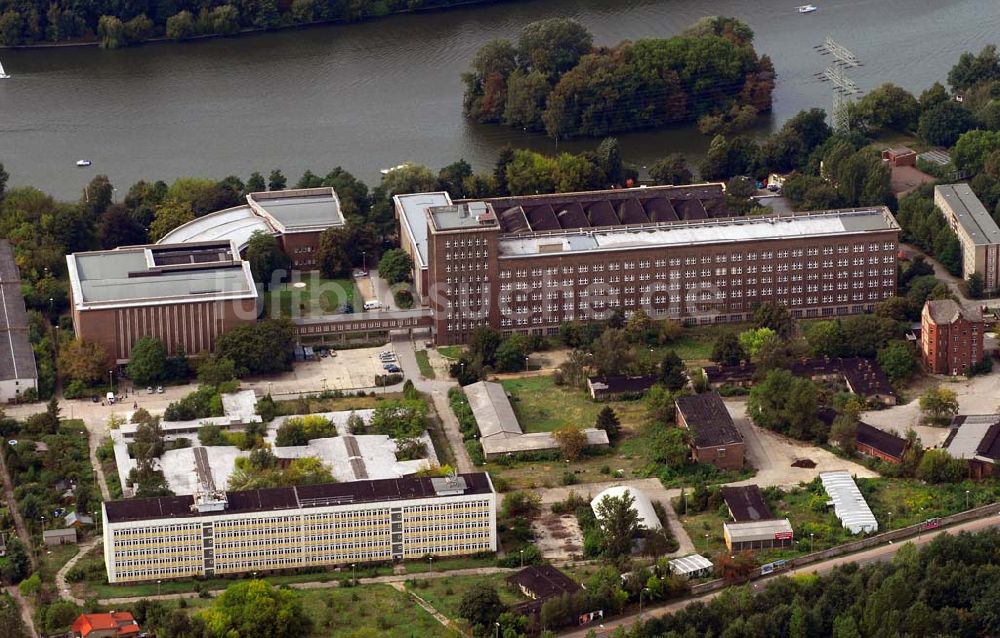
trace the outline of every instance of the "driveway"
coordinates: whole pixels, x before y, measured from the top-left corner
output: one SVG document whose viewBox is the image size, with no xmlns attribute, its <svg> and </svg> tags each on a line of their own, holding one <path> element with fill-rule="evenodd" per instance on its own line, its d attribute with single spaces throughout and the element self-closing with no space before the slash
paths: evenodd
<svg viewBox="0 0 1000 638">
<path fill-rule="evenodd" d="M 865 478 L 878 477 L 876 473 L 859 464 L 837 456 L 821 448 L 791 439 L 754 425 L 746 415 L 746 401 L 726 401 L 726 406 L 745 441 L 747 452 L 747 462 L 758 471 L 752 479 L 736 482 L 731 485 L 756 484 L 762 486 L 794 487 L 803 482 L 810 482 L 824 471 L 846 470 L 859 477 Z M 792 467 L 792 462 L 807 459 L 816 464 L 813 468 Z"/>
</svg>

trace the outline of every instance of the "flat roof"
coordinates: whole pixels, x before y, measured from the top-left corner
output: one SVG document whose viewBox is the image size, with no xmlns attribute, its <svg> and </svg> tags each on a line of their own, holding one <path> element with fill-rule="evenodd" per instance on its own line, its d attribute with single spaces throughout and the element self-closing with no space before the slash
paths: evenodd
<svg viewBox="0 0 1000 638">
<path fill-rule="evenodd" d="M 428 258 L 427 238 L 428 232 L 426 210 L 432 207 L 450 206 L 452 202 L 450 196 L 446 191 L 395 195 L 393 199 L 401 220 L 405 225 L 412 241 L 415 245 L 419 268 L 427 268 Z"/>
<path fill-rule="evenodd" d="M 631 249 L 644 249 L 675 246 L 692 246 L 749 241 L 785 240 L 816 237 L 829 237 L 885 231 L 899 232 L 900 228 L 885 206 L 866 209 L 850 209 L 705 220 L 625 229 L 543 233 L 520 236 L 503 236 L 498 243 L 499 256 L 504 257 L 518 257 Z"/>
<path fill-rule="evenodd" d="M 1000 244 L 1000 228 L 967 183 L 959 184 L 941 185 L 935 186 L 935 195 L 940 196 L 951 210 L 958 222 L 976 245 L 995 244 Z"/>
<path fill-rule="evenodd" d="M 28 321 L 23 297 L 21 293 L 19 272 L 10 243 L 4 238 L 0 243 L 0 379 L 6 380 L 17 379 L 37 379 L 37 368 L 28 333 Z"/>
<path fill-rule="evenodd" d="M 303 189 L 250 193 L 247 197 L 250 206 L 257 212 L 268 218 L 280 232 L 298 232 L 321 231 L 331 227 L 343 225 L 344 221 L 338 196 L 331 187 Z"/>
<path fill-rule="evenodd" d="M 249 299 L 258 297 L 248 263 L 240 259 L 238 251 L 230 241 L 200 243 L 136 246 L 66 255 L 74 304 L 80 310 L 166 303 L 192 303 L 210 300 Z"/>
<path fill-rule="evenodd" d="M 510 453 L 514 454 L 518 453 L 559 449 L 559 444 L 551 432 L 536 432 L 507 437 L 495 436 L 481 439 L 481 443 L 484 453 L 488 456 Z M 604 430 L 593 428 L 580 429 L 587 440 L 587 445 L 605 446 L 610 444 L 607 434 Z"/>
<path fill-rule="evenodd" d="M 261 489 L 237 492 L 226 492 L 228 506 L 225 510 L 205 512 L 193 511 L 194 497 L 190 495 L 108 501 L 104 503 L 107 520 L 112 523 L 173 518 L 189 518 L 275 511 L 336 505 L 353 505 L 366 503 L 439 498 L 453 493 L 441 491 L 440 481 L 435 484 L 435 479 L 420 477 L 405 477 L 396 479 L 385 479 Z M 495 493 L 487 473 L 468 473 L 457 475 L 465 484 L 464 495 L 484 495 Z"/>
<path fill-rule="evenodd" d="M 173 229 L 156 243 L 161 244 L 169 244 L 210 241 L 232 241 L 239 251 L 245 248 L 252 234 L 259 231 L 271 234 L 276 233 L 262 216 L 257 215 L 249 205 L 244 205 L 207 214 Z"/>
<path fill-rule="evenodd" d="M 692 434 L 696 447 L 713 447 L 742 442 L 743 438 L 738 430 L 721 397 L 717 392 L 709 392 L 696 395 L 686 395 L 678 397 L 675 402 L 678 410 L 683 416 L 684 420 Z"/>
<path fill-rule="evenodd" d="M 465 203 L 461 203 L 444 206 L 432 206 L 425 209 L 436 230 L 455 230 L 497 225 L 497 220 L 490 205 L 481 201 L 473 201 Z"/>
<path fill-rule="evenodd" d="M 724 522 L 724 529 L 731 542 L 748 542 L 770 540 L 775 540 L 775 534 L 781 534 L 788 535 L 793 533 L 791 522 L 787 519 L 774 519 L 743 522 Z"/>
</svg>

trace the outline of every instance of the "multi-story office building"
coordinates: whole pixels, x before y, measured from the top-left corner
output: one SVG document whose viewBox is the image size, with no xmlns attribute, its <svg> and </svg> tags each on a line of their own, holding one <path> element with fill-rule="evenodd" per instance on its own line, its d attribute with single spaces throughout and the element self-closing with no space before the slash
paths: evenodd
<svg viewBox="0 0 1000 638">
<path fill-rule="evenodd" d="M 934 201 L 958 237 L 961 245 L 963 261 L 963 277 L 967 278 L 973 273 L 979 273 L 983 279 L 983 285 L 986 290 L 994 290 L 1000 287 L 1000 228 L 967 183 L 935 186 Z"/>
<path fill-rule="evenodd" d="M 331 565 L 465 555 L 496 551 L 496 495 L 488 474 L 473 473 L 441 478 L 410 477 L 234 492 L 205 492 L 197 495 L 111 501 L 103 503 L 103 533 L 106 568 L 110 583 L 243 573 Z"/>
<path fill-rule="evenodd" d="M 397 196 L 396 203 L 404 245 L 414 255 L 422 300 L 433 310 L 435 335 L 438 343 L 463 343 L 476 328 L 487 323 L 505 333 L 553 334 L 564 321 L 600 319 L 617 309 L 629 316 L 641 308 L 652 317 L 703 323 L 746 321 L 758 304 L 769 300 L 787 306 L 796 317 L 827 317 L 866 312 L 895 293 L 899 226 L 886 207 L 735 218 L 725 210 L 721 184 L 686 187 L 656 187 L 451 203 L 446 193 Z"/>
<path fill-rule="evenodd" d="M 117 363 L 128 362 L 133 344 L 143 337 L 154 337 L 163 341 L 169 353 L 175 353 L 181 345 L 188 355 L 213 350 L 217 337 L 234 326 L 257 322 L 257 290 L 247 262 L 241 260 L 236 245 L 228 240 L 185 244 L 136 246 L 67 255 L 74 332 L 79 339 L 101 343 L 112 360 Z"/>
</svg>

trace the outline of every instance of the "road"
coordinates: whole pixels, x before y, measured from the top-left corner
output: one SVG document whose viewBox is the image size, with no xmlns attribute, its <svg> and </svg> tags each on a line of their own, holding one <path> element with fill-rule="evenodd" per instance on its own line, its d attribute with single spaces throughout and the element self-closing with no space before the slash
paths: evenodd
<svg viewBox="0 0 1000 638">
<path fill-rule="evenodd" d="M 17 586 L 9 586 L 4 589 L 12 598 L 15 602 L 19 610 L 23 623 L 31 638 L 39 638 L 38 634 L 33 623 L 32 612 L 32 608 L 29 603 L 21 594 Z"/>
<path fill-rule="evenodd" d="M 66 579 L 66 575 L 76 564 L 82 557 L 103 541 L 101 537 L 96 537 L 79 546 L 77 554 L 70 558 L 57 573 L 55 577 L 55 581 L 58 594 L 62 598 L 70 601 L 79 606 L 83 606 L 86 601 L 72 596 L 69 585 Z"/>
<path fill-rule="evenodd" d="M 856 563 L 862 566 L 876 562 L 889 561 L 905 543 L 896 543 L 883 545 L 857 553 L 824 561 L 758 580 L 754 585 L 755 589 L 764 586 L 773 579 L 797 574 L 826 573 L 837 567 L 850 563 Z M 908 541 L 920 546 L 926 545 L 941 534 L 957 534 L 961 532 L 976 532 L 987 528 L 1000 526 L 1000 514 L 931 532 L 925 532 L 919 537 Z M 560 635 L 566 638 L 610 637 L 618 627 L 630 627 L 640 618 L 639 614 L 630 614 L 612 620 L 601 625 L 566 632 Z M 647 606 L 642 616 L 645 619 L 667 615 L 678 611 L 695 602 L 706 603 L 720 594 L 723 590 L 718 590 L 701 596 L 693 597 L 657 606 Z"/>
</svg>

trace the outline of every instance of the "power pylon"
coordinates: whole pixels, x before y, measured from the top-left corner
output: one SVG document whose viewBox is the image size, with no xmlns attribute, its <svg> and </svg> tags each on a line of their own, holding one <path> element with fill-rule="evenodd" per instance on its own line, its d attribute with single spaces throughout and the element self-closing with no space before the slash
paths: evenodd
<svg viewBox="0 0 1000 638">
<path fill-rule="evenodd" d="M 855 97 L 861 94 L 861 90 L 848 75 L 847 70 L 862 66 L 862 61 L 848 49 L 827 36 L 823 44 L 813 47 L 822 55 L 831 55 L 834 59 L 817 77 L 822 81 L 831 83 L 833 87 L 833 103 L 832 122 L 834 130 L 838 132 L 848 132 L 850 127 L 849 114 L 849 106 Z"/>
</svg>

